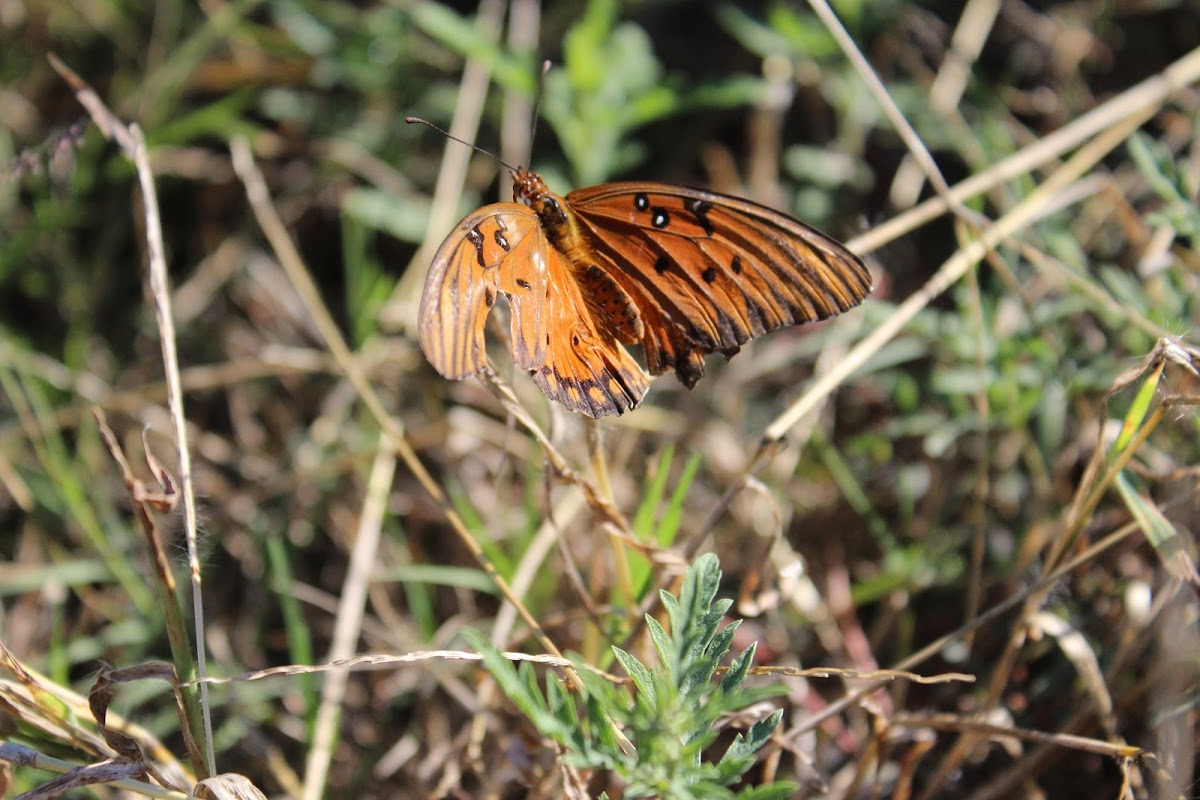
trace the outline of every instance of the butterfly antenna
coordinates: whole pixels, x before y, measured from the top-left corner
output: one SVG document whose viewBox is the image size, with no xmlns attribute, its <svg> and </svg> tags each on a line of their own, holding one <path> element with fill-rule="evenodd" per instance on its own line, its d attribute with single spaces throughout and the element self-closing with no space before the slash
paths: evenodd
<svg viewBox="0 0 1200 800">
<path fill-rule="evenodd" d="M 492 158 L 514 174 L 517 170 L 505 162 L 493 153 L 475 144 L 466 141 L 449 133 L 445 130 L 422 118 L 410 116 L 405 116 L 405 122 L 411 124 L 423 124 L 437 131 L 446 137 L 454 141 L 465 145 L 479 152 Z"/>
<path fill-rule="evenodd" d="M 551 61 L 547 59 L 543 62 L 540 74 L 531 124 L 530 141 L 531 147 L 535 140 L 537 125 L 540 115 L 540 108 L 545 89 L 545 83 L 546 77 L 552 66 Z"/>
</svg>

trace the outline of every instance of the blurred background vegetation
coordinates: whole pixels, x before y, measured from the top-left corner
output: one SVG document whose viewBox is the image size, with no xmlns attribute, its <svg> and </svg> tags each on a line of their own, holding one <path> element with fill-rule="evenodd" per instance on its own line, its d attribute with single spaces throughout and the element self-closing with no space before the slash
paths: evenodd
<svg viewBox="0 0 1200 800">
<path fill-rule="evenodd" d="M 229 140 L 245 136 L 314 281 L 385 403 L 500 575 L 534 574 L 521 599 L 557 644 L 604 668 L 638 617 L 618 586 L 608 530 L 574 487 L 551 476 L 541 449 L 478 382 L 446 383 L 425 364 L 412 331 L 427 259 L 460 215 L 512 192 L 498 163 L 402 118 L 416 114 L 544 175 L 555 192 L 615 179 L 671 180 L 751 196 L 846 240 L 933 195 L 927 183 L 896 180 L 907 150 L 833 37 L 808 6 L 783 2 L 427 2 L 0 0 L 0 638 L 6 649 L 0 736 L 81 765 L 106 757 L 91 720 L 35 698 L 22 706 L 21 665 L 85 696 L 101 663 L 122 667 L 167 658 L 164 616 L 148 584 L 151 568 L 122 483 L 88 410 L 100 405 L 131 454 L 143 429 L 167 468 L 175 469 L 157 326 L 147 294 L 144 211 L 132 165 L 95 127 L 46 57 L 51 51 L 91 85 L 117 116 L 144 129 L 159 193 L 199 504 L 209 669 L 217 675 L 326 660 L 380 436 L 265 240 L 230 161 Z M 1174 796 L 1191 786 L 1197 765 L 1197 602 L 1178 557 L 1195 559 L 1200 420 L 1186 404 L 1162 416 L 1115 487 L 1079 512 L 1102 433 L 1143 410 L 1117 382 L 1168 334 L 1194 344 L 1200 312 L 1198 94 L 1186 87 L 1076 185 L 1080 194 L 992 252 L 978 270 L 931 302 L 819 411 L 789 432 L 739 493 L 766 426 L 939 269 L 970 237 L 943 215 L 872 252 L 876 294 L 836 324 L 771 334 L 728 363 L 712 358 L 708 375 L 690 394 L 668 376 L 655 381 L 645 407 L 603 426 L 614 504 L 659 554 L 632 564 L 640 601 L 678 576 L 680 555 L 716 551 L 745 641 L 757 641 L 762 665 L 889 667 L 984 611 L 1030 590 L 1060 547 L 1075 555 L 1115 531 L 1126 535 L 1065 574 L 1034 608 L 1000 615 L 911 668 L 975 674 L 976 684 L 894 684 L 815 726 L 805 724 L 848 690 L 840 681 L 783 678 L 784 724 L 757 772 L 799 782 L 801 796 L 1121 796 Z M 1186 55 L 1200 40 L 1200 16 L 1190 0 L 926 3 L 841 1 L 832 6 L 952 185 L 1024 149 Z M 553 753 L 468 663 L 435 661 L 349 677 L 324 782 L 329 796 L 563 797 Z M 391 484 L 355 653 L 463 649 L 461 629 L 501 632 L 502 649 L 541 651 L 525 629 L 496 626 L 502 603 L 427 491 L 401 466 Z M 296 675 L 211 688 L 218 771 L 243 773 L 270 796 L 300 795 L 313 759 L 323 678 Z M 590 471 L 580 422 L 548 406 L 494 338 L 494 362 L 573 469 Z M 175 705 L 159 685 L 134 683 L 112 705 L 182 757 Z M 966 749 L 959 735 L 978 722 L 1137 746 L 1157 754 L 1131 762 L 1076 746 L 985 735 Z M 967 202 L 993 220 L 1012 209 L 1060 162 L 1053 161 Z M 963 63 L 963 91 L 942 106 L 929 99 L 941 68 L 953 57 Z M 1159 394 L 1197 395 L 1200 383 L 1173 361 Z M 161 520 L 187 598 L 181 517 Z M 4 774 L 15 791 L 38 786 L 52 774 L 23 768 Z M 550 59 L 535 136 L 530 122 L 542 59 Z M 590 794 L 621 786 L 596 774 Z"/>
</svg>

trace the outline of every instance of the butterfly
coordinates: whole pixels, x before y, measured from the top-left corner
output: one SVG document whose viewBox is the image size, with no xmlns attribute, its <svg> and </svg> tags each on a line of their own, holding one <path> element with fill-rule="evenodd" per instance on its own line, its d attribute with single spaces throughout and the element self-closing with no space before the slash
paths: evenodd
<svg viewBox="0 0 1200 800">
<path fill-rule="evenodd" d="M 704 374 L 704 356 L 715 351 L 732 357 L 747 340 L 778 328 L 831 317 L 858 305 L 871 291 L 871 275 L 860 259 L 835 240 L 785 214 L 740 198 L 680 185 L 646 182 L 617 182 L 576 190 L 563 197 L 551 193 L 538 173 L 520 167 L 512 171 L 514 202 L 489 204 L 467 215 L 440 246 L 431 263 L 419 308 L 418 331 L 421 348 L 435 369 L 446 378 L 459 380 L 487 369 L 484 324 L 501 293 L 509 304 L 512 354 L 516 367 L 528 371 L 545 396 L 591 418 L 623 413 L 639 405 L 649 389 L 650 377 L 672 369 L 689 390 Z M 641 345 L 649 376 L 623 346 Z"/>
</svg>

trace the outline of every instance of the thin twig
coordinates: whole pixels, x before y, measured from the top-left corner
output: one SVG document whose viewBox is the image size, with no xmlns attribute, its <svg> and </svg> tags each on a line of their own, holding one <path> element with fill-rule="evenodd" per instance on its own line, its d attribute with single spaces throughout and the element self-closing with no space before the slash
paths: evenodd
<svg viewBox="0 0 1200 800">
<path fill-rule="evenodd" d="M 536 120 L 532 120 L 533 104 L 527 92 L 512 88 L 506 88 L 503 93 L 502 115 L 500 124 L 501 158 L 509 164 L 530 164 Z M 512 53 L 522 55 L 536 52 L 540 27 L 540 0 L 512 0 L 509 4 L 509 18 L 507 44 Z M 430 232 L 436 241 L 439 232 L 450 228 L 446 225 Z M 510 190 L 502 180 L 500 188 L 502 195 Z M 500 199 L 511 199 L 511 195 Z"/>
<path fill-rule="evenodd" d="M 905 144 L 910 156 L 914 158 L 939 196 L 950 210 L 966 224 L 973 228 L 977 226 L 976 216 L 953 194 L 924 143 L 892 99 L 882 81 L 872 68 L 829 5 L 825 0 L 809 0 L 810 4 L 834 38 Z"/>
<path fill-rule="evenodd" d="M 997 604 L 971 621 L 929 643 L 917 651 L 902 659 L 890 668 L 894 670 L 909 670 L 938 654 L 950 643 L 961 640 L 965 635 L 1002 616 L 1023 603 L 1030 596 L 1052 586 L 1073 570 L 1119 544 L 1139 530 L 1137 523 L 1129 523 L 1111 534 L 1024 591 Z M 794 729 L 785 735 L 790 739 L 794 739 L 813 730 L 826 720 L 838 714 L 883 686 L 884 681 L 873 681 L 864 686 L 859 687 L 826 706 L 821 712 L 806 719 Z"/>
<path fill-rule="evenodd" d="M 956 201 L 964 201 L 1044 165 L 1123 120 L 1148 108 L 1158 109 L 1173 95 L 1200 79 L 1200 48 L 1196 48 L 1158 74 L 1139 83 L 986 170 L 963 181 L 950 189 L 950 196 Z M 946 199 L 936 196 L 846 242 L 847 247 L 860 255 L 872 252 L 941 215 L 949 208 Z"/>
<path fill-rule="evenodd" d="M 348 658 L 355 650 L 360 637 L 368 589 L 377 557 L 382 527 L 396 464 L 392 449 L 387 446 L 386 437 L 381 437 L 369 478 L 349 563 L 340 594 L 337 614 L 329 651 L 329 660 Z M 318 800 L 324 793 L 349 675 L 348 671 L 333 671 L 327 677 L 323 685 L 305 770 L 304 783 L 304 800 Z"/>
<path fill-rule="evenodd" d="M 959 101 L 969 82 L 972 64 L 977 60 L 999 13 L 1001 4 L 998 0 L 970 0 L 964 7 L 936 76 L 929 88 L 929 105 L 935 112 L 947 117 L 956 112 Z M 918 199 L 923 183 L 923 173 L 913 154 L 908 152 L 893 177 L 889 198 L 893 208 L 908 208 Z"/>
<path fill-rule="evenodd" d="M 822 402 L 837 387 L 889 341 L 930 302 L 955 283 L 991 249 L 1031 224 L 1044 214 L 1047 202 L 1062 188 L 1076 180 L 1157 111 L 1156 106 L 1143 106 L 1128 117 L 1088 143 L 1051 175 L 1021 202 L 943 264 L 924 286 L 897 307 L 893 314 L 853 348 L 790 407 L 777 417 L 763 433 L 763 445 L 753 461 L 759 461 L 766 443 L 780 441 L 787 431 Z M 1200 70 L 1200 50 L 1197 50 L 1197 66 Z"/>
<path fill-rule="evenodd" d="M 416 304 L 432 252 L 457 219 L 459 203 L 473 151 L 448 137 L 431 204 L 426 236 L 380 313 L 381 318 L 405 328 L 415 330 Z M 482 114 L 491 72 L 491 61 L 486 58 L 471 58 L 465 64 L 449 132 L 461 141 L 474 141 Z M 475 19 L 475 26 L 478 33 L 494 42 L 499 41 L 506 4 L 501 0 L 480 0 Z"/>
<path fill-rule="evenodd" d="M 1049 744 L 1101 755 L 1113 758 L 1138 758 L 1145 752 L 1141 748 L 1130 745 L 1115 744 L 1101 740 L 1068 734 L 1044 732 L 988 723 L 950 714 L 921 714 L 899 713 L 889 720 L 891 725 L 897 727 L 920 728 L 986 735 L 991 738 L 1012 738 Z"/>
<path fill-rule="evenodd" d="M 136 124 L 124 125 L 82 79 L 51 52 L 48 57 L 52 66 L 71 86 L 77 98 L 106 136 L 116 141 L 125 154 L 135 165 L 142 197 L 148 262 L 148 275 L 154 301 L 155 318 L 159 330 L 170 414 L 173 423 L 179 468 L 179 480 L 184 502 L 185 528 L 195 631 L 194 669 L 200 677 L 207 675 L 202 581 L 197 534 L 197 519 L 186 423 L 183 407 L 176 341 L 158 203 L 153 174 L 149 166 L 144 136 Z M 184 706 L 186 715 L 199 713 L 202 731 L 203 761 L 194 765 L 200 779 L 216 773 L 215 757 L 212 742 L 212 727 L 206 688 L 201 685 L 199 703 L 193 708 L 194 700 L 189 692 Z M 176 662 L 181 678 L 188 677 L 193 668 L 191 664 Z M 185 725 L 197 721 L 184 719 Z"/>
</svg>

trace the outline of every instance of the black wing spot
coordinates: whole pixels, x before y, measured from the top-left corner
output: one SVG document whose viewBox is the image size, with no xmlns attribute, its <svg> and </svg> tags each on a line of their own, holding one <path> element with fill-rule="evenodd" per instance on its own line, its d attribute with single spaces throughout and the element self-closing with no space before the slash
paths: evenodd
<svg viewBox="0 0 1200 800">
<path fill-rule="evenodd" d="M 494 239 L 497 245 L 506 252 L 510 252 L 510 245 L 503 232 L 499 229 L 497 229 L 494 234 Z"/>
<path fill-rule="evenodd" d="M 495 292 L 488 286 L 485 290 L 485 305 L 490 308 L 494 305 L 496 299 Z"/>
<path fill-rule="evenodd" d="M 573 347 L 578 347 L 580 340 L 578 335 L 573 334 L 571 340 Z"/>
<path fill-rule="evenodd" d="M 654 271 L 660 276 L 666 273 L 670 265 L 670 259 L 665 256 L 659 256 L 654 263 Z"/>
<path fill-rule="evenodd" d="M 530 290 L 532 287 L 530 283 L 524 279 L 518 278 L 516 281 L 517 285 L 526 290 Z"/>
<path fill-rule="evenodd" d="M 733 259 L 731 264 L 731 268 L 732 272 L 736 275 L 741 273 L 743 268 L 740 257 L 735 255 Z"/>
<path fill-rule="evenodd" d="M 702 277 L 705 282 L 710 284 L 714 282 L 716 278 L 716 271 L 714 267 L 709 267 L 702 272 Z"/>
<path fill-rule="evenodd" d="M 477 252 L 477 260 L 480 267 L 485 269 L 486 263 L 484 252 L 484 237 L 478 226 L 467 232 L 466 239 L 473 245 Z"/>
<path fill-rule="evenodd" d="M 648 196 L 644 193 L 637 193 L 634 197 L 634 206 L 637 211 L 645 211 L 649 209 L 650 203 Z"/>
<path fill-rule="evenodd" d="M 714 232 L 714 227 L 707 217 L 707 213 L 711 210 L 712 206 L 710 202 L 701 199 L 689 198 L 684 201 L 684 208 L 695 216 L 707 236 L 711 237 Z"/>
<path fill-rule="evenodd" d="M 652 213 L 651 223 L 655 228 L 664 229 L 670 224 L 670 217 L 667 211 L 660 207 L 655 207 L 651 209 Z"/>
</svg>

